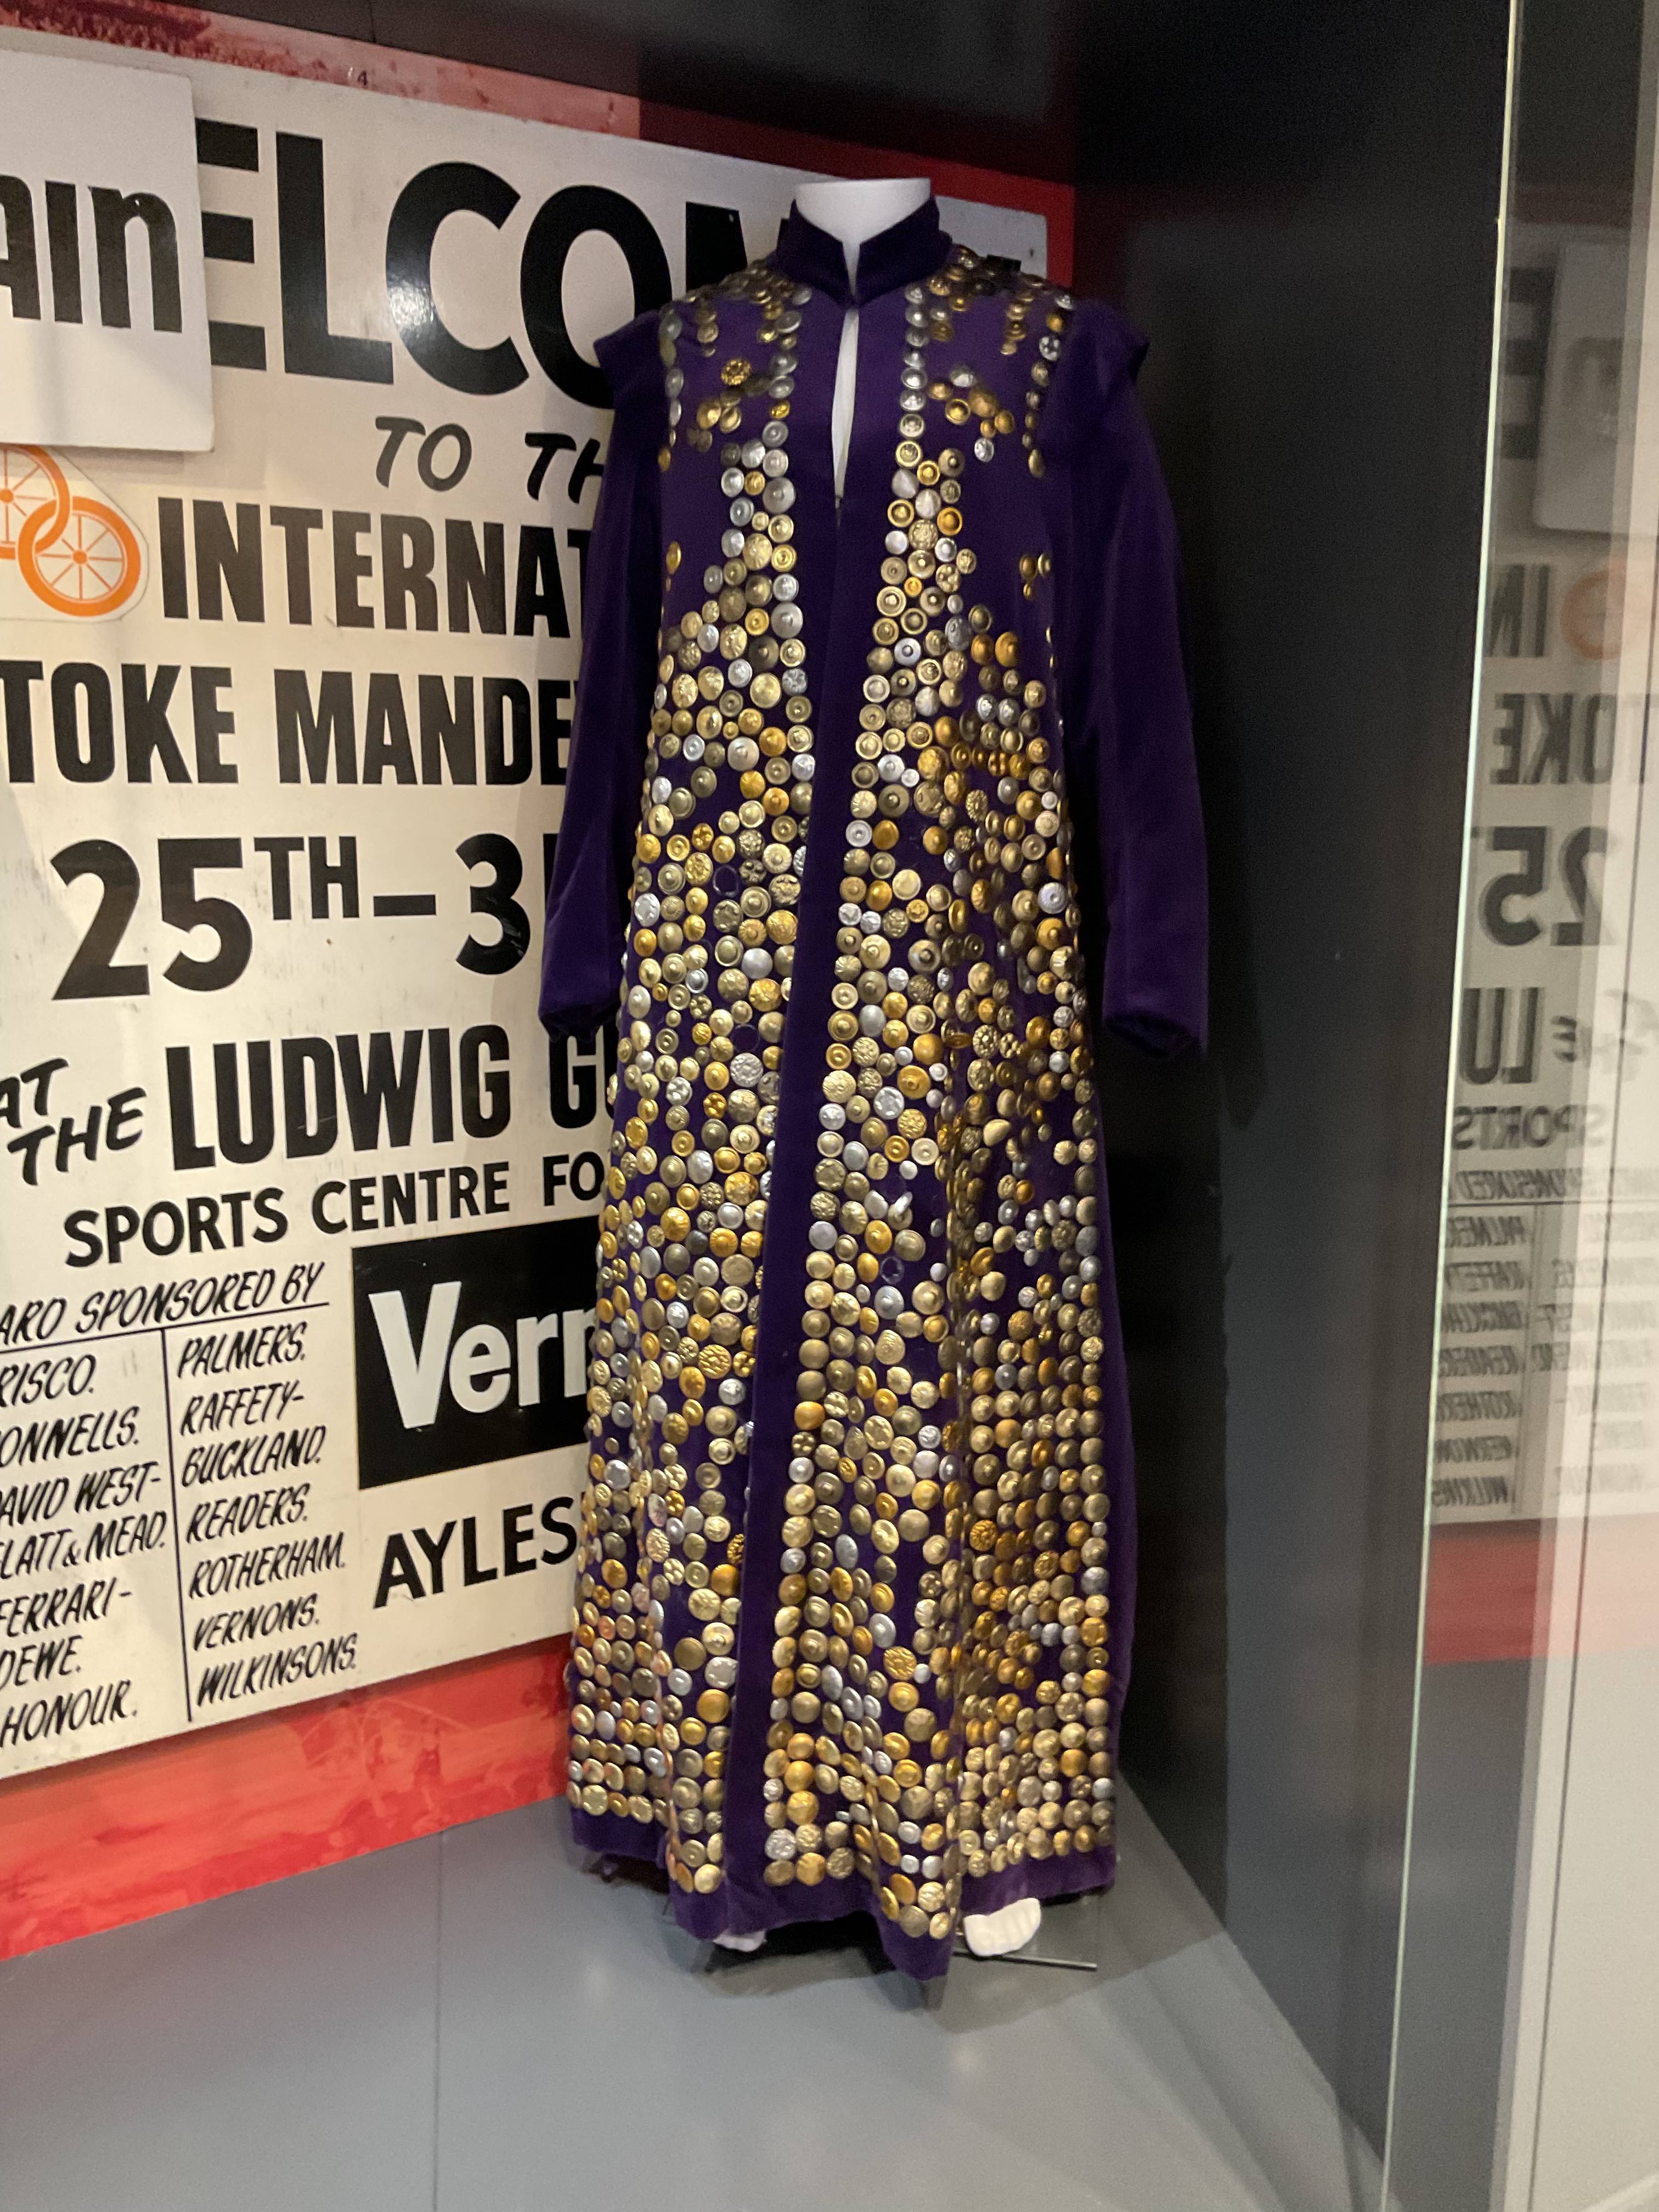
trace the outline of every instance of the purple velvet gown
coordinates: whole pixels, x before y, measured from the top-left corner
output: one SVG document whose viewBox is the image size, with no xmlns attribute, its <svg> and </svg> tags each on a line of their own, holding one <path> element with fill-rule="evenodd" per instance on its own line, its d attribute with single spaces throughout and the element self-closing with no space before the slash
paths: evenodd
<svg viewBox="0 0 1659 2212">
<path fill-rule="evenodd" d="M 581 1844 L 664 1865 L 682 1925 L 707 1938 L 869 1911 L 892 1960 L 919 1977 L 943 1973 L 963 1915 L 1106 1885 L 1114 1873 L 1113 1782 L 1133 1606 L 1133 1472 L 1091 1043 L 1101 1023 L 1161 1052 L 1202 1041 L 1206 947 L 1204 872 L 1170 512 L 1133 386 L 1144 344 L 1115 314 L 950 243 L 931 204 L 863 247 L 851 293 L 841 246 L 793 211 L 771 258 L 627 326 L 599 348 L 617 410 L 589 559 L 581 683 L 545 940 L 542 1013 L 555 1036 L 620 1023 L 614 1129 L 603 1213 L 571 1692 L 569 1800 Z M 855 416 L 842 499 L 834 490 L 830 416 L 844 310 L 860 307 Z"/>
</svg>

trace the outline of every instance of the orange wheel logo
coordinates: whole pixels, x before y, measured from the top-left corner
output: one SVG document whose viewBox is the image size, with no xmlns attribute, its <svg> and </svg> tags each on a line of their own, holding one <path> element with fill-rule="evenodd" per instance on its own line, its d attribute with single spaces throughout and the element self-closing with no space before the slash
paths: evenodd
<svg viewBox="0 0 1659 2212">
<path fill-rule="evenodd" d="M 136 592 L 142 577 L 142 556 L 137 535 L 121 515 L 103 502 L 71 491 L 63 471 L 49 451 L 30 446 L 0 446 L 0 560 L 15 560 L 31 592 L 53 611 L 71 617 L 105 617 L 118 611 Z"/>
<path fill-rule="evenodd" d="M 1559 624 L 1569 644 L 1581 659 L 1604 661 L 1618 657 L 1621 645 L 1626 568 L 1622 557 L 1615 556 L 1601 567 L 1578 578 L 1564 596 Z"/>
</svg>

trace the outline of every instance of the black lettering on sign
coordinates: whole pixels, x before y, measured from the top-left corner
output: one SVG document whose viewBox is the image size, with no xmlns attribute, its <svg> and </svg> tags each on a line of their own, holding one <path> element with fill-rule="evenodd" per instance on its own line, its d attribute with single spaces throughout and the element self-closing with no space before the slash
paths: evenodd
<svg viewBox="0 0 1659 2212">
<path fill-rule="evenodd" d="M 556 1125 L 565 1130 L 586 1129 L 599 1110 L 603 1085 L 617 1070 L 617 1037 L 615 1024 L 607 1022 L 598 1034 L 583 1039 L 564 1038 L 549 1040 L 550 1108 Z"/>
<path fill-rule="evenodd" d="M 438 313 L 432 283 L 432 255 L 439 228 L 451 214 L 471 213 L 499 231 L 518 203 L 519 194 L 495 173 L 471 163 L 450 161 L 423 169 L 404 186 L 393 209 L 387 232 L 386 275 L 393 317 L 410 355 L 433 376 L 453 389 L 477 395 L 498 394 L 518 387 L 529 374 L 509 337 L 481 348 L 465 343 L 447 329 Z"/>
<path fill-rule="evenodd" d="M 422 675 L 407 679 L 395 671 L 375 671 L 359 679 L 343 669 L 319 671 L 314 680 L 302 669 L 273 671 L 278 781 L 284 783 L 354 784 L 522 783 L 538 777 L 545 785 L 562 783 L 566 769 L 559 749 L 568 740 L 572 718 L 563 710 L 572 687 L 565 679 L 538 678 L 535 697 L 520 678 Z"/>
<path fill-rule="evenodd" d="M 89 874 L 97 878 L 103 890 L 95 915 L 53 995 L 58 999 L 125 996 L 147 994 L 149 987 L 148 968 L 141 963 L 116 963 L 112 957 L 135 912 L 141 883 L 137 866 L 125 849 L 106 839 L 89 839 L 72 844 L 53 856 L 52 866 L 66 886 Z"/>
<path fill-rule="evenodd" d="M 213 1045 L 211 1078 L 196 1062 L 199 1048 L 179 1044 L 165 1048 L 173 1164 L 181 1170 L 213 1165 L 220 1154 L 242 1165 L 269 1156 L 278 1137 L 278 1119 L 273 1068 L 281 1073 L 280 1131 L 288 1158 L 319 1157 L 334 1148 L 344 1131 L 354 1150 L 407 1149 L 414 1140 L 424 1060 L 426 1109 L 420 1121 L 434 1144 L 453 1141 L 458 1076 L 461 1127 L 468 1137 L 489 1139 L 501 1134 L 512 1121 L 512 1086 L 507 1032 L 497 1024 L 479 1024 L 461 1031 L 451 1061 L 451 1033 L 446 1029 L 283 1038 L 274 1058 L 270 1039 Z"/>
<path fill-rule="evenodd" d="M 176 228 L 169 208 L 157 195 L 143 191 L 125 195 L 112 188 L 91 187 L 100 317 L 106 328 L 129 328 L 132 321 L 127 233 L 133 223 L 140 224 L 147 242 L 149 276 L 151 325 L 158 332 L 182 332 L 183 325 Z"/>
<path fill-rule="evenodd" d="M 595 1272 L 592 1224 L 578 1218 L 353 1249 L 352 1253 L 360 1486 L 371 1487 L 578 1443 L 585 1430 L 588 1327 L 592 1326 Z"/>
<path fill-rule="evenodd" d="M 278 243 L 284 362 L 287 373 L 383 384 L 393 381 L 393 355 L 390 341 L 338 335 L 328 327 L 328 278 L 325 229 L 324 147 L 319 138 L 278 132 L 276 137 Z"/>
<path fill-rule="evenodd" d="M 0 175 L 0 223 L 3 228 L 5 254 L 0 258 L 0 287 L 8 292 L 10 313 L 14 319 L 40 320 L 41 304 L 33 199 L 27 184 L 19 177 Z"/>
<path fill-rule="evenodd" d="M 1520 855 L 1520 865 L 1492 875 L 1482 891 L 1479 908 L 1483 928 L 1492 941 L 1510 950 L 1523 947 L 1544 935 L 1545 926 L 1528 908 L 1546 891 L 1549 872 L 1551 831 L 1546 825 L 1504 825 L 1487 831 L 1487 844 L 1492 854 Z M 1557 945 L 1596 945 L 1603 941 L 1599 887 L 1591 878 L 1590 862 L 1606 858 L 1608 848 L 1607 833 L 1598 826 L 1583 826 L 1565 836 L 1559 848 L 1559 873 L 1572 910 L 1571 918 L 1556 921 L 1549 933 Z"/>
<path fill-rule="evenodd" d="M 257 173 L 259 166 L 258 131 L 244 125 L 225 124 L 198 117 L 196 124 L 198 161 L 200 166 Z M 265 334 L 260 326 L 226 322 L 209 321 L 210 359 L 215 366 L 262 371 L 266 368 Z M 251 265 L 256 262 L 254 228 L 251 220 L 203 210 L 204 257 Z"/>
<path fill-rule="evenodd" d="M 541 1549 L 534 1501 L 502 1507 L 498 1520 L 494 1512 L 465 1516 L 459 1523 L 459 1573 L 452 1573 L 457 1521 L 447 1519 L 435 1530 L 420 1526 L 391 1534 L 386 1540 L 374 1603 L 377 1610 L 396 1597 L 411 1602 L 537 1571 L 538 1566 L 560 1565 L 574 1553 L 579 1538 L 570 1519 L 576 1500 L 568 1493 L 544 1500 L 539 1516 L 539 1529 L 551 1542 Z"/>
<path fill-rule="evenodd" d="M 77 192 L 74 184 L 49 180 L 45 185 L 54 319 L 61 323 L 80 324 L 83 318 Z"/>
<path fill-rule="evenodd" d="M 526 236 L 520 267 L 521 301 L 526 333 L 537 358 L 551 381 L 573 399 L 588 406 L 610 407 L 612 398 L 603 371 L 578 350 L 570 337 L 564 316 L 563 290 L 566 264 L 575 240 L 589 232 L 603 232 L 623 250 L 632 282 L 636 314 L 663 305 L 672 296 L 672 286 L 666 258 L 655 229 L 640 208 L 619 193 L 600 185 L 570 185 L 552 195 L 539 210 Z"/>
<path fill-rule="evenodd" d="M 1462 994 L 1459 1044 L 1459 1075 L 1464 1082 L 1482 1086 L 1498 1081 L 1515 1085 L 1528 1085 L 1536 1079 L 1543 994 L 1540 988 L 1531 988 L 1515 993 L 1512 1010 L 1510 991 L 1502 987 L 1492 989 L 1468 988 Z"/>
</svg>

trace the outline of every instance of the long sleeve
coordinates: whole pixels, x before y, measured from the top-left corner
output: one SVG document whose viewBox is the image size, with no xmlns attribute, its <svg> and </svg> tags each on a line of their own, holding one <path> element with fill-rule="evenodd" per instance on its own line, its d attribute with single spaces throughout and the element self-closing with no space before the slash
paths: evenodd
<svg viewBox="0 0 1659 2212">
<path fill-rule="evenodd" d="M 665 405 L 655 314 L 641 317 L 599 343 L 597 351 L 615 396 L 615 417 L 587 557 L 579 682 L 556 858 L 548 897 L 539 1006 L 542 1021 L 553 1036 L 588 1035 L 617 1008 L 625 939 L 625 921 L 655 669 L 661 582 L 659 449 Z"/>
<path fill-rule="evenodd" d="M 1207 903 L 1204 839 L 1192 737 L 1178 552 L 1169 499 L 1133 383 L 1146 343 L 1107 307 L 1080 303 L 1048 400 L 1042 441 L 1055 477 L 1057 553 L 1061 560 L 1058 653 L 1066 760 L 1097 1018 L 1110 1030 L 1156 1053 L 1202 1047 L 1206 1031 Z"/>
</svg>

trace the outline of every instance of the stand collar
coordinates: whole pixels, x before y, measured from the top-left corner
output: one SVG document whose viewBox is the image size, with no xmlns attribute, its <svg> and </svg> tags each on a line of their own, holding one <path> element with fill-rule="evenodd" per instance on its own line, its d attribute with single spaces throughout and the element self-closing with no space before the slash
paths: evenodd
<svg viewBox="0 0 1659 2212">
<path fill-rule="evenodd" d="M 936 200 L 932 198 L 889 228 L 864 241 L 858 252 L 856 283 L 849 287 L 845 249 L 838 240 L 807 219 L 793 205 L 779 231 L 775 258 L 788 276 L 818 289 L 843 307 L 865 304 L 896 289 L 932 275 L 943 264 L 951 244 L 942 228 Z"/>
</svg>

